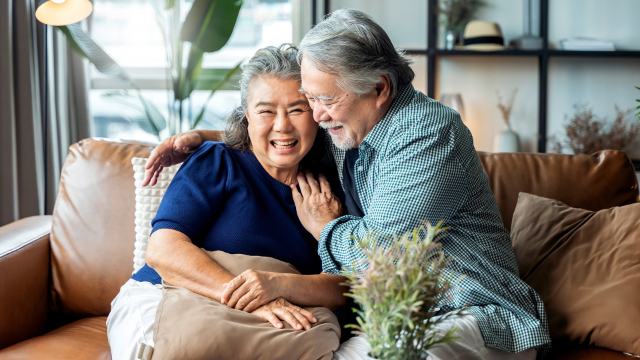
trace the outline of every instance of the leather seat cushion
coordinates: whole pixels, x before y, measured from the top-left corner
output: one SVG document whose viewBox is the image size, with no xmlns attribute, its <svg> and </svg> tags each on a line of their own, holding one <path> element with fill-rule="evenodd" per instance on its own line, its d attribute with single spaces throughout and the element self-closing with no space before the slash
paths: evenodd
<svg viewBox="0 0 640 360">
<path fill-rule="evenodd" d="M 26 340 L 4 349 L 0 350 L 0 358 L 4 360 L 21 359 L 47 359 L 51 360 L 64 359 L 103 359 L 107 360 L 111 359 L 110 350 L 108 343 L 106 332 L 106 318 L 105 316 L 87 318 L 76 321 L 54 330 L 46 334 Z"/>
<path fill-rule="evenodd" d="M 593 347 L 586 347 L 584 348 L 579 348 L 555 349 L 548 358 L 550 360 L 631 360 L 635 358 L 616 351 Z"/>
</svg>

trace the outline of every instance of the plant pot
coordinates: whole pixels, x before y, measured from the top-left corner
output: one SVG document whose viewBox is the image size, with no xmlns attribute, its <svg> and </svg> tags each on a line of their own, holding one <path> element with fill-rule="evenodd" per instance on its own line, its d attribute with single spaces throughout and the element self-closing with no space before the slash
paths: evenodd
<svg viewBox="0 0 640 360">
<path fill-rule="evenodd" d="M 514 131 L 509 128 L 497 134 L 494 140 L 494 152 L 520 152 L 520 140 L 518 134 Z"/>
</svg>

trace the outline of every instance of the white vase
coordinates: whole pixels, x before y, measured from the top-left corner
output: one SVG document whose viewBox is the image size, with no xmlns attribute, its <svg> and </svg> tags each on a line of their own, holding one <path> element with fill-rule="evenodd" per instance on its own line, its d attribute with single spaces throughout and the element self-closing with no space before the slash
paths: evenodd
<svg viewBox="0 0 640 360">
<path fill-rule="evenodd" d="M 508 128 L 497 134 L 494 140 L 494 152 L 520 152 L 520 142 L 518 134 L 510 128 Z"/>
</svg>

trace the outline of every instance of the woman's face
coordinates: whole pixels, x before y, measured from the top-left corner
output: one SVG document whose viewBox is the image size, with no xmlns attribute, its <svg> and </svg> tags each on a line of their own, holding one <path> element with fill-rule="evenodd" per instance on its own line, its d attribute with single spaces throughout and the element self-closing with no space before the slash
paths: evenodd
<svg viewBox="0 0 640 360">
<path fill-rule="evenodd" d="M 283 171 L 297 171 L 297 166 L 312 147 L 317 133 L 317 126 L 312 117 L 312 113 L 305 96 L 299 92 L 300 84 L 297 80 L 285 80 L 269 75 L 263 75 L 255 78 L 250 82 L 247 95 L 247 108 L 248 132 L 254 153 L 264 168 L 273 176 L 278 178 L 277 174 Z"/>
</svg>

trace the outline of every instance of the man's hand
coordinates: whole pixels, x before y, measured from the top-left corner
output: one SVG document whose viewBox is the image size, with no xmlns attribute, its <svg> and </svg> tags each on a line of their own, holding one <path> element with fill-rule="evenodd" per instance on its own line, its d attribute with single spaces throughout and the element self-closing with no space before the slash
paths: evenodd
<svg viewBox="0 0 640 360">
<path fill-rule="evenodd" d="M 165 167 L 183 162 L 191 152 L 195 151 L 202 143 L 203 139 L 199 132 L 195 130 L 172 136 L 165 140 L 155 148 L 154 148 L 149 157 L 145 166 L 145 177 L 142 184 L 144 186 L 156 184 L 159 175 Z"/>
<path fill-rule="evenodd" d="M 286 322 L 295 329 L 300 330 L 304 329 L 307 330 L 311 328 L 311 324 L 317 322 L 317 320 L 312 313 L 308 311 L 290 303 L 286 300 L 282 298 L 278 298 L 260 307 L 251 313 L 269 322 L 276 328 L 284 328 L 281 320 Z"/>
<path fill-rule="evenodd" d="M 223 293 L 221 297 L 221 303 L 238 310 L 242 310 L 250 313 L 259 307 L 283 295 L 280 288 L 279 273 L 260 271 L 249 269 L 240 274 L 230 281 L 225 284 Z"/>
<path fill-rule="evenodd" d="M 300 173 L 297 179 L 300 190 L 294 185 L 291 186 L 293 199 L 296 207 L 297 214 L 303 226 L 313 235 L 316 240 L 319 240 L 322 229 L 331 221 L 342 215 L 342 205 L 338 199 L 331 191 L 330 185 L 326 178 L 321 174 L 318 180 L 310 173 L 304 174 Z"/>
</svg>

